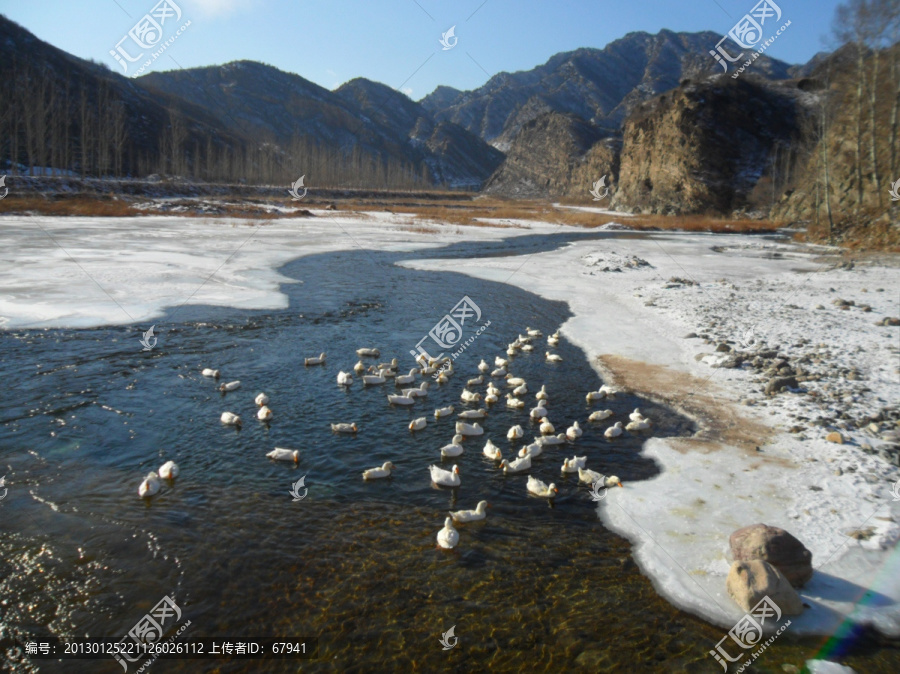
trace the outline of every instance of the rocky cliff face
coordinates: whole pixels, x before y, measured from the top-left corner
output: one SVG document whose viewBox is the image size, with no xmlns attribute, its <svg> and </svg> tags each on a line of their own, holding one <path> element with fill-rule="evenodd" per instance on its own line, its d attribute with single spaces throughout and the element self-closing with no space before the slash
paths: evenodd
<svg viewBox="0 0 900 674">
<path fill-rule="evenodd" d="M 486 184 L 485 192 L 523 198 L 535 198 L 563 194 L 570 188 L 574 171 L 583 161 L 585 155 L 600 138 L 600 131 L 575 115 L 554 112 L 544 114 L 525 124 L 509 149 L 506 159 L 502 165 Z"/>
<path fill-rule="evenodd" d="M 455 122 L 504 151 L 510 148 L 515 137 L 526 123 L 549 111 L 575 114 L 606 132 L 617 130 L 633 106 L 677 86 L 681 79 L 702 77 L 715 72 L 718 67 L 707 53 L 721 37 L 713 32 L 679 33 L 663 30 L 656 35 L 640 32 L 631 33 L 601 49 L 580 49 L 555 55 L 544 64 L 528 71 L 498 74 L 477 90 L 460 92 L 441 87 L 421 101 L 437 118 Z M 773 79 L 788 77 L 788 64 L 763 56 L 754 63 L 754 71 Z"/>
<path fill-rule="evenodd" d="M 614 208 L 653 213 L 726 213 L 760 206 L 754 196 L 757 186 L 770 170 L 771 160 L 778 148 L 786 148 L 800 139 L 798 89 L 746 77 L 735 81 L 724 75 L 699 84 L 687 83 L 639 106 L 625 124 L 619 178 L 614 190 L 612 204 Z"/>
</svg>

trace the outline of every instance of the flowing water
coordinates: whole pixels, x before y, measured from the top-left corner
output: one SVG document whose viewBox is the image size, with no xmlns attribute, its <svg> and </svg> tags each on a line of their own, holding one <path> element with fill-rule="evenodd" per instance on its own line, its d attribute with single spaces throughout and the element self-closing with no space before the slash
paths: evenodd
<svg viewBox="0 0 900 674">
<path fill-rule="evenodd" d="M 639 454 L 643 437 L 602 438 L 605 426 L 583 423 L 591 410 L 609 407 L 620 420 L 637 405 L 654 421 L 654 436 L 689 435 L 693 423 L 669 410 L 629 395 L 587 406 L 583 395 L 602 383 L 579 349 L 561 340 L 559 365 L 544 361 L 545 340 L 513 360 L 511 371 L 529 382 L 526 410 L 508 410 L 501 401 L 488 412 L 485 437 L 465 440 L 465 455 L 442 463 L 437 449 L 451 440 L 455 416 L 434 422 L 433 409 L 452 404 L 461 412 L 460 392 L 481 358 L 491 361 L 528 325 L 551 334 L 570 316 L 566 307 L 513 287 L 454 274 L 414 271 L 393 265 L 399 259 L 437 255 L 467 256 L 537 251 L 558 244 L 554 237 L 530 237 L 527 242 L 451 246 L 442 250 L 415 254 L 347 252 L 301 258 L 283 267 L 290 304 L 286 310 L 258 312 L 206 307 L 187 307 L 157 321 L 158 346 L 142 353 L 134 326 L 0 333 L 0 372 L 6 393 L 0 406 L 0 460 L 9 491 L 0 508 L 0 647 L 10 659 L 14 642 L 58 635 L 121 638 L 162 596 L 172 596 L 192 623 L 185 637 L 319 639 L 317 660 L 167 660 L 153 665 L 153 671 L 287 672 L 292 671 L 721 671 L 707 653 L 724 631 L 669 606 L 634 565 L 627 542 L 603 528 L 587 488 L 559 474 L 563 456 L 588 455 L 588 467 L 620 477 L 625 485 L 657 475 L 657 465 Z M 359 346 L 379 347 L 383 361 L 397 356 L 402 373 L 414 365 L 408 351 L 466 294 L 491 324 L 455 361 L 456 374 L 410 409 L 389 407 L 385 396 L 395 385 L 336 387 L 336 372 L 352 368 Z M 560 433 L 576 418 L 586 427 L 577 444 L 547 449 L 529 473 L 558 485 L 560 493 L 552 504 L 526 494 L 524 474 L 504 476 L 480 451 L 487 437 L 511 455 L 506 429 L 521 423 L 528 439 L 539 432 L 526 414 L 541 383 L 550 392 L 550 417 Z M 487 521 L 460 525 L 460 545 L 451 552 L 436 549 L 435 537 L 449 509 L 472 508 L 482 498 L 491 504 Z M 122 667 L 110 659 L 6 663 L 20 671 L 118 672 Z M 151 500 L 137 498 L 141 477 L 171 458 L 182 474 Z M 463 484 L 456 490 L 431 485 L 428 465 L 459 465 Z M 765 658 L 775 668 L 779 656 L 798 663 L 802 645 L 783 637 Z M 224 395 L 199 372 L 202 367 L 221 368 L 223 381 L 242 380 L 241 389 Z M 364 483 L 360 472 L 390 459 L 398 468 L 391 479 Z M 254 398 L 260 390 L 268 393 L 275 418 L 269 425 L 256 421 Z M 264 456 L 275 446 L 299 449 L 299 465 L 272 462 Z M 330 422 L 357 422 L 357 435 L 334 435 Z M 219 424 L 225 410 L 242 415 L 241 431 Z M 327 365 L 304 367 L 303 357 L 327 351 Z M 453 625 L 459 642 L 444 651 L 439 638 Z M 308 496 L 295 502 L 289 491 L 303 475 Z M 893 671 L 877 650 L 867 671 Z M 411 434 L 407 423 L 419 415 L 428 417 L 428 428 Z"/>
</svg>

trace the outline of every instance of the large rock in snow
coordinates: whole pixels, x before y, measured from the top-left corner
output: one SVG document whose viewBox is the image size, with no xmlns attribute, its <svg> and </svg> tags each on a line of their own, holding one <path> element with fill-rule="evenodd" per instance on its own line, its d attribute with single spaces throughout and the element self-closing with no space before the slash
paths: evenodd
<svg viewBox="0 0 900 674">
<path fill-rule="evenodd" d="M 785 530 L 763 524 L 756 524 L 736 530 L 729 538 L 734 561 L 763 560 L 777 568 L 789 581 L 795 587 L 801 587 L 813 576 L 812 554 L 799 540 Z"/>
<path fill-rule="evenodd" d="M 745 612 L 749 612 L 766 596 L 776 604 L 784 615 L 799 615 L 803 610 L 802 600 L 786 578 L 772 565 L 759 559 L 748 561 L 735 561 L 730 569 L 726 582 L 727 591 L 732 598 Z"/>
</svg>

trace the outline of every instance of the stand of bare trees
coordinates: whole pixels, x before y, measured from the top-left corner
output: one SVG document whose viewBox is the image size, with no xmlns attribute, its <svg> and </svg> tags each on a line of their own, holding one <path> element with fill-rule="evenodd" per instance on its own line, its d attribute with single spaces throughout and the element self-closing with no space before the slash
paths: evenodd
<svg viewBox="0 0 900 674">
<path fill-rule="evenodd" d="M 848 0 L 837 7 L 833 32 L 839 42 L 852 46 L 855 84 L 851 93 L 852 113 L 850 120 L 853 130 L 853 176 L 855 196 L 855 213 L 857 217 L 867 209 L 883 207 L 888 200 L 883 178 L 887 174 L 892 182 L 897 180 L 898 109 L 900 105 L 900 8 L 899 0 Z"/>
<path fill-rule="evenodd" d="M 305 173 L 308 185 L 348 187 L 422 188 L 433 184 L 426 166 L 399 161 L 353 145 L 338 149 L 304 137 L 255 142 L 244 139 L 222 138 L 222 134 L 185 116 L 173 106 L 166 116 L 151 117 L 122 98 L 109 78 L 99 77 L 74 81 L 47 68 L 38 68 L 25 64 L 12 64 L 13 77 L 0 78 L 0 173 L 56 174 L 106 178 L 141 177 L 156 174 L 213 182 L 241 182 L 253 184 L 289 184 Z"/>
</svg>

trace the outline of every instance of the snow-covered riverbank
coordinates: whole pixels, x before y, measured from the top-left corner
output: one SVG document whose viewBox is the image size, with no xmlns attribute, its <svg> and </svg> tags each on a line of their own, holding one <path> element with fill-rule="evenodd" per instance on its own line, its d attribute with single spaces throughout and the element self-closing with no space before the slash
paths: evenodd
<svg viewBox="0 0 900 674">
<path fill-rule="evenodd" d="M 793 633 L 830 633 L 848 613 L 893 635 L 900 633 L 900 558 L 895 552 L 900 531 L 900 504 L 890 492 L 900 473 L 889 461 L 897 429 L 897 402 L 900 398 L 900 328 L 875 324 L 900 313 L 900 274 L 896 267 L 835 268 L 836 259 L 822 255 L 826 250 L 737 235 L 659 234 L 648 237 L 572 243 L 561 250 L 522 258 L 415 262 L 419 269 L 447 269 L 521 286 L 548 298 L 567 301 L 575 315 L 561 332 L 584 349 L 604 375 L 625 386 L 678 407 L 700 420 L 704 430 L 691 440 L 649 439 L 643 452 L 664 467 L 659 477 L 614 491 L 598 511 L 603 521 L 635 543 L 637 560 L 661 593 L 679 606 L 727 627 L 743 615 L 724 589 L 730 562 L 728 536 L 739 527 L 761 522 L 789 530 L 812 551 L 816 575 L 800 593 L 809 608 L 790 625 Z M 804 374 L 794 388 L 769 397 L 762 392 L 775 373 L 752 367 L 753 353 L 771 351 Z M 749 351 L 744 367 L 712 367 L 724 364 Z M 827 433 L 840 430 L 846 443 L 826 442 Z M 837 299 L 855 302 L 848 310 L 834 304 Z"/>
<path fill-rule="evenodd" d="M 895 267 L 834 268 L 835 259 L 819 256 L 826 251 L 738 235 L 660 234 L 633 236 L 624 231 L 621 238 L 576 242 L 556 251 L 521 256 L 409 263 L 416 268 L 453 271 L 513 284 L 551 299 L 567 301 L 575 315 L 561 329 L 566 338 L 582 347 L 605 378 L 680 408 L 698 419 L 703 429 L 696 438 L 672 440 L 648 439 L 643 450 L 663 468 L 658 478 L 616 489 L 598 511 L 602 521 L 634 542 L 636 558 L 661 593 L 677 605 L 727 627 L 743 614 L 725 593 L 729 533 L 757 521 L 789 530 L 812 551 L 816 575 L 801 593 L 809 609 L 791 625 L 791 632 L 831 632 L 849 612 L 889 633 L 900 634 L 900 558 L 894 553 L 900 533 L 900 504 L 890 492 L 900 473 L 889 461 L 900 392 L 900 328 L 875 324 L 900 313 L 900 274 Z M 523 222 L 519 228 L 421 226 L 406 216 L 382 213 L 359 215 L 321 211 L 313 218 L 263 222 L 169 218 L 0 218 L 0 322 L 6 328 L 138 323 L 148 327 L 166 308 L 191 303 L 262 309 L 286 306 L 277 267 L 298 256 L 344 249 L 413 250 L 467 240 L 490 240 L 582 229 Z M 770 397 L 762 391 L 776 374 L 771 368 L 789 367 L 798 384 Z M 842 445 L 826 441 L 826 434 L 838 430 L 846 441 Z"/>
</svg>

